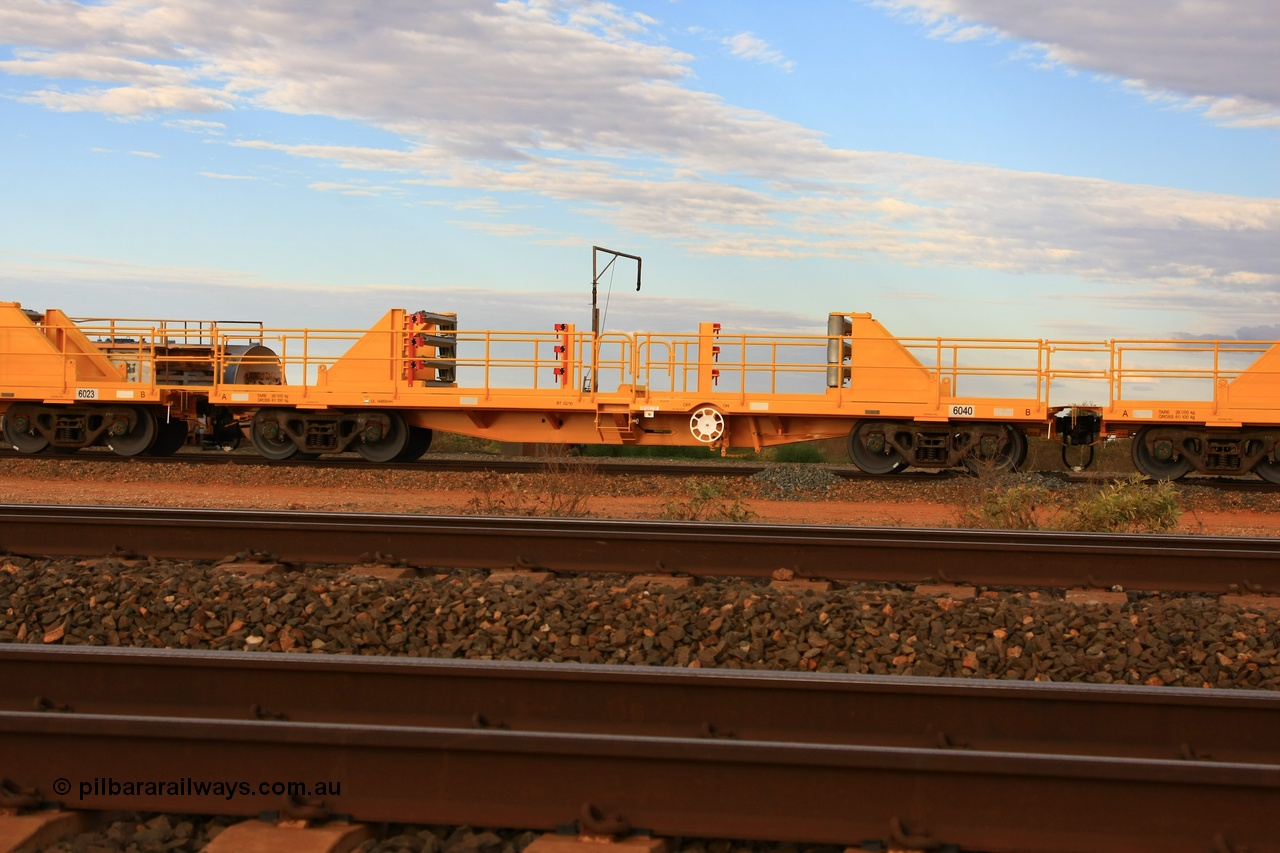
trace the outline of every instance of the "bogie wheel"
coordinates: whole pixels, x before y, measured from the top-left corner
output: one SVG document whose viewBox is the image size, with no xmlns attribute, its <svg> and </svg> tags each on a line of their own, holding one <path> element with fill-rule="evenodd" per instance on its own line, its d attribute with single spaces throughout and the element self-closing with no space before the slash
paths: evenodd
<svg viewBox="0 0 1280 853">
<path fill-rule="evenodd" d="M 1169 449 L 1167 453 L 1168 458 L 1162 458 L 1165 454 L 1158 454 L 1148 447 L 1147 438 L 1151 431 L 1152 427 L 1144 427 L 1132 438 L 1131 455 L 1136 468 L 1142 473 L 1156 480 L 1177 480 L 1192 470 L 1193 466 L 1190 461 L 1177 452 L 1176 447 Z"/>
<path fill-rule="evenodd" d="M 725 418 L 722 412 L 712 406 L 705 405 L 695 409 L 690 418 L 690 430 L 696 440 L 705 444 L 709 444 L 718 440 L 724 435 L 726 424 Z"/>
<path fill-rule="evenodd" d="M 418 460 L 429 450 L 433 437 L 432 429 L 413 426 L 409 426 L 409 440 L 404 451 L 395 458 L 397 462 L 412 462 Z"/>
<path fill-rule="evenodd" d="M 1025 460 L 1028 448 L 1024 434 L 1011 424 L 997 424 L 998 436 L 983 436 L 976 447 L 970 450 L 963 460 L 966 467 L 971 473 L 978 474 L 984 471 L 1014 472 Z"/>
<path fill-rule="evenodd" d="M 159 433 L 154 443 L 146 453 L 151 456 L 171 456 L 185 445 L 188 432 L 188 426 L 185 420 L 175 419 L 159 425 Z"/>
<path fill-rule="evenodd" d="M 907 467 L 907 462 L 898 451 L 887 440 L 885 434 L 885 425 L 866 422 L 854 427 L 849 434 L 848 449 L 851 460 L 860 470 L 867 474 L 884 475 L 898 473 Z"/>
<path fill-rule="evenodd" d="M 107 445 L 117 455 L 131 457 L 146 453 L 155 443 L 159 430 L 156 417 L 149 408 L 135 407 L 130 410 L 134 417 L 131 429 L 126 420 L 119 420 L 110 428 Z M 121 430 L 120 434 L 114 434 L 117 429 Z"/>
<path fill-rule="evenodd" d="M 32 454 L 40 452 L 47 448 L 49 443 L 48 439 L 36 431 L 33 426 L 34 417 L 29 411 L 22 409 L 8 411 L 3 417 L 3 431 L 4 439 L 18 451 L 25 454 Z"/>
<path fill-rule="evenodd" d="M 406 451 L 410 442 L 410 432 L 401 415 L 395 412 L 386 412 L 389 423 L 386 429 L 369 425 L 356 443 L 356 450 L 365 460 L 381 463 L 395 461 Z"/>
<path fill-rule="evenodd" d="M 1270 458 L 1264 458 L 1256 464 L 1253 470 L 1258 476 L 1269 483 L 1280 484 L 1280 463 Z"/>
<path fill-rule="evenodd" d="M 294 457 L 300 449 L 284 430 L 283 425 L 288 413 L 282 410 L 260 410 L 254 417 L 250 431 L 250 440 L 254 448 L 263 458 L 273 461 L 281 461 Z"/>
</svg>

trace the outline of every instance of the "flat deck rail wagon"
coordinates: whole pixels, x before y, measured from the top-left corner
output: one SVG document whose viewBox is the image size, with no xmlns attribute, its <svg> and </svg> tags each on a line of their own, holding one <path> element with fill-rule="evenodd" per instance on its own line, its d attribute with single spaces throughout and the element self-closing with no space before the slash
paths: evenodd
<svg viewBox="0 0 1280 853">
<path fill-rule="evenodd" d="M 1135 460 L 1148 475 L 1167 478 L 1195 470 L 1234 473 L 1253 472 L 1280 483 L 1274 436 L 1280 425 L 1280 350 L 1271 342 L 1105 341 L 895 337 L 867 313 L 839 312 L 828 315 L 825 335 L 735 335 L 708 321 L 686 334 L 580 332 L 570 323 L 544 331 L 465 330 L 453 314 L 392 309 L 369 329 L 270 329 L 258 323 L 178 320 L 74 319 L 60 311 L 31 312 L 14 302 L 0 303 L 0 412 L 5 440 L 22 452 L 66 452 L 101 444 L 122 455 L 173 453 L 186 442 L 233 443 L 243 434 L 269 460 L 352 450 L 375 462 L 420 458 L 436 430 L 506 441 L 568 444 L 701 445 L 728 450 L 846 437 L 852 461 L 869 474 L 891 474 L 910 466 L 1015 469 L 1026 456 L 1027 436 L 1048 435 L 1072 444 L 1091 444 L 1111 435 L 1134 436 Z M 1139 396 L 1151 389 L 1180 389 L 1198 384 L 1209 389 L 1204 400 Z M 1080 389 L 1106 403 L 1050 402 Z"/>
</svg>

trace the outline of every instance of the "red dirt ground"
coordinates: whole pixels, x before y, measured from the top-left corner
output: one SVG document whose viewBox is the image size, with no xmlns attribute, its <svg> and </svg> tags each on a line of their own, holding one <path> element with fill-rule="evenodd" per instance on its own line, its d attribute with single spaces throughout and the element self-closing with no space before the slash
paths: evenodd
<svg viewBox="0 0 1280 853">
<path fill-rule="evenodd" d="M 322 487 L 312 484 L 287 485 L 258 482 L 221 482 L 194 489 L 192 483 L 159 481 L 105 482 L 81 478 L 51 479 L 46 476 L 26 476 L 12 469 L 0 472 L 0 503 L 102 504 L 150 506 L 193 506 L 386 512 L 465 513 L 477 492 L 462 487 L 412 491 L 390 488 Z M 759 522 L 906 527 L 952 527 L 957 525 L 958 507 L 954 503 L 899 499 L 892 501 L 851 501 L 843 500 L 799 501 L 748 499 L 742 501 Z M 1280 513 L 1263 509 L 1187 509 L 1175 533 L 1273 537 L 1280 536 Z M 593 517 L 632 518 L 656 518 L 662 513 L 663 498 L 651 494 L 640 496 L 593 495 L 589 504 Z"/>
</svg>

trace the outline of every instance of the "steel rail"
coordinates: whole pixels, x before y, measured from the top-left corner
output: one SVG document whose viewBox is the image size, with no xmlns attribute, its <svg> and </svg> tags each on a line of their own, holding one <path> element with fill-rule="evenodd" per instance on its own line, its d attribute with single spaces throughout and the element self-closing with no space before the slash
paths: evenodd
<svg viewBox="0 0 1280 853">
<path fill-rule="evenodd" d="M 608 476 L 733 477 L 749 477 L 774 467 L 774 463 L 758 462 L 643 459 L 613 458 L 608 457 L 530 458 L 474 456 L 464 457 L 427 456 L 413 462 L 370 462 L 354 453 L 310 459 L 268 460 L 256 455 L 219 453 L 181 453 L 170 456 L 145 456 L 124 457 L 105 450 L 81 453 L 71 457 L 47 454 L 33 455 L 0 448 L 0 459 L 29 460 L 47 459 L 84 461 L 126 465 L 154 465 L 241 466 L 271 468 L 318 468 L 330 470 L 391 470 L 420 472 L 465 473 L 487 472 L 534 473 L 548 470 L 558 464 L 568 464 Z M 869 475 L 849 465 L 821 465 L 823 469 L 842 479 L 882 479 L 875 475 Z M 896 476 L 895 481 L 931 481 L 939 477 L 948 478 L 956 476 L 956 472 L 937 472 L 914 470 Z"/>
<path fill-rule="evenodd" d="M 371 462 L 353 453 L 303 460 L 268 460 L 255 454 L 209 452 L 183 452 L 169 456 L 146 456 L 124 457 L 106 450 L 82 452 L 71 457 L 46 454 L 24 454 L 11 449 L 0 449 L 0 459 L 29 460 L 49 459 L 99 462 L 127 465 L 181 465 L 283 468 L 317 468 L 333 470 L 389 470 L 467 473 L 490 471 L 525 473 L 544 471 L 556 461 L 585 466 L 604 475 L 702 476 L 746 477 L 770 468 L 770 463 L 699 461 L 682 462 L 601 457 L 573 457 L 566 459 L 429 455 L 413 462 Z M 869 476 L 849 466 L 832 467 L 832 473 L 846 478 L 859 478 Z"/>
<path fill-rule="evenodd" d="M 612 718 L 607 731 L 592 731 L 589 721 L 562 720 L 558 731 L 440 726 L 427 714 L 423 724 L 372 722 L 387 694 L 375 690 L 354 721 L 230 720 L 212 716 L 0 710 L 0 774 L 66 807 L 248 815 L 292 807 L 278 783 L 298 782 L 307 796 L 323 781 L 322 808 L 368 822 L 457 823 L 548 829 L 578 820 L 673 835 L 751 838 L 807 843 L 855 844 L 871 838 L 928 850 L 941 844 L 997 851 L 1280 849 L 1280 768 L 1272 751 L 1244 762 L 1190 755 L 1181 760 L 1101 754 L 1084 740 L 1075 754 L 1051 754 L 1028 748 L 945 748 L 830 739 L 831 728 L 814 735 L 808 713 L 794 714 L 758 737 L 714 738 L 651 734 L 621 706 L 607 699 L 599 717 Z M 530 670 L 490 682 L 495 694 L 528 689 L 526 713 L 554 719 L 557 709 L 537 709 L 546 679 L 579 691 L 592 680 L 607 698 L 620 681 L 654 693 L 644 711 L 672 698 L 658 689 L 664 683 L 690 698 L 709 690 L 716 702 L 741 704 L 740 690 L 766 695 L 783 688 L 810 695 L 798 707 L 820 706 L 823 694 L 849 696 L 868 686 L 869 705 L 893 692 L 892 679 L 680 672 L 614 673 L 615 667 L 524 667 L 417 661 L 401 663 L 368 663 L 369 671 L 442 672 Z M 999 718 L 1011 724 L 1047 695 L 1063 702 L 1062 718 L 1123 691 L 1064 685 L 991 685 L 1016 697 Z M 361 685 L 352 675 L 365 663 L 321 656 L 251 665 L 325 674 L 332 700 Z M 1195 706 L 1195 692 L 1130 689 L 1139 701 L 1115 700 L 1142 712 L 1156 728 L 1166 707 L 1159 694 Z M 124 654 L 71 655 L 105 663 L 97 675 L 82 669 L 90 694 L 118 675 L 106 658 L 156 661 L 156 653 Z M 172 655 L 206 669 L 243 667 L 240 656 Z M 899 687 L 918 706 L 935 700 L 926 679 L 905 679 Z M 1211 697 L 1221 712 L 1238 703 L 1265 705 L 1275 697 L 1241 693 Z M 452 686 L 427 680 L 403 704 Z M 4 663 L 59 660 L 60 654 L 9 655 Z M 1229 714 L 1211 725 L 1212 736 L 1231 739 Z M 176 694 L 163 679 L 152 679 L 149 691 L 163 693 Z M 201 705 L 210 690 L 188 696 L 185 703 Z M 49 665 L 46 681 L 58 679 L 59 665 Z M 235 790 L 199 790 L 217 781 Z"/>
<path fill-rule="evenodd" d="M 72 808 L 254 815 L 276 808 L 287 814 L 290 806 L 272 782 L 326 783 L 323 808 L 365 822 L 481 825 L 550 830 L 594 813 L 613 826 L 642 828 L 661 835 L 722 837 L 839 844 L 887 838 L 905 847 L 932 849 L 942 843 L 986 851 L 1134 851 L 1277 850 L 1280 822 L 1280 767 L 1223 763 L 829 745 L 306 723 L 0 712 L 0 751 L 24 779 L 38 773 L 40 794 Z M 197 793 L 196 783 L 231 782 L 242 794 Z M 134 783 L 126 796 L 111 786 Z M 55 785 L 69 793 L 49 796 Z"/>
<path fill-rule="evenodd" d="M 1208 757 L 1231 763 L 1280 765 L 1280 693 L 1097 685 L 1020 683 L 961 679 L 711 670 L 702 672 L 671 668 L 325 655 L 300 655 L 117 648 L 47 647 L 0 643 L 0 710 L 148 716 L 195 716 L 228 719 L 270 718 L 297 721 L 641 735 L 1097 755 L 1161 759 Z"/>
<path fill-rule="evenodd" d="M 0 547 L 16 553 L 90 558 L 122 549 L 158 558 L 205 560 L 249 550 L 269 553 L 285 563 L 356 563 L 376 552 L 423 567 L 492 569 L 513 566 L 572 572 L 641 573 L 677 572 L 706 577 L 769 577 L 781 567 L 802 578 L 897 583 L 941 581 L 1015 587 L 1092 587 L 1181 592 L 1280 592 L 1280 540 L 1263 538 L 1077 533 L 616 520 L 82 506 L 0 505 Z"/>
<path fill-rule="evenodd" d="M 270 461 L 256 455 L 223 453 L 218 451 L 185 452 L 170 456 L 146 456 L 124 457 L 105 450 L 91 451 L 73 456 L 74 460 L 126 465 L 153 465 L 240 466 L 271 468 L 317 468 L 331 470 L 378 470 L 453 473 L 499 472 L 514 473 L 534 473 L 544 471 L 565 459 L 540 458 L 432 455 L 413 462 L 375 463 L 351 453 L 315 459 Z M 569 459 L 570 464 L 587 466 L 593 472 L 608 476 L 714 477 L 746 478 L 786 463 L 764 462 L 638 459 L 587 456 Z M 955 469 L 912 469 L 892 476 L 867 474 L 848 464 L 805 463 L 814 465 L 843 480 L 887 481 L 897 483 L 927 483 L 969 478 L 969 473 Z M 1176 482 L 1174 486 L 1200 486 L 1222 491 L 1267 492 L 1275 490 L 1276 486 L 1249 475 L 1202 475 L 1193 473 Z M 1124 478 L 1121 474 L 1085 473 L 1050 470 L 1038 472 L 1044 476 L 1071 483 L 1101 483 Z M 43 459 L 68 460 L 66 456 L 24 454 L 12 449 L 0 448 L 0 459 Z"/>
</svg>

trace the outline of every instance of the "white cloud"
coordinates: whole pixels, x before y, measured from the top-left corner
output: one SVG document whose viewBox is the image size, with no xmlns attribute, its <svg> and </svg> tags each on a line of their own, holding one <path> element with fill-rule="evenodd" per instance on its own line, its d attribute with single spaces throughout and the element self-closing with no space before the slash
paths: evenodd
<svg viewBox="0 0 1280 853">
<path fill-rule="evenodd" d="M 75 92 L 65 92 L 55 88 L 45 89 L 20 97 L 23 102 L 38 104 L 54 111 L 71 112 L 95 111 L 118 117 L 134 118 L 161 112 L 179 111 L 190 112 L 208 112 L 227 109 L 229 105 L 226 98 L 215 92 L 176 86 L 150 87 L 135 85 L 106 88 L 91 87 Z"/>
<path fill-rule="evenodd" d="M 722 39 L 722 43 L 728 47 L 732 56 L 759 63 L 775 65 L 785 71 L 790 72 L 794 70 L 795 63 L 787 58 L 779 51 L 771 47 L 767 42 L 750 32 L 743 32 Z"/>
<path fill-rule="evenodd" d="M 0 285 L 7 297 L 34 309 L 59 308 L 76 317 L 118 317 L 120 304 L 160 304 L 182 304 L 185 319 L 206 319 L 225 316 L 227 305 L 244 303 L 246 291 L 252 291 L 253 317 L 271 328 L 335 328 L 334 317 L 345 318 L 338 328 L 360 329 L 370 327 L 386 309 L 396 307 L 456 312 L 465 329 L 552 329 L 557 322 L 577 322 L 580 329 L 589 329 L 589 295 L 584 291 L 535 290 L 519 291 L 453 287 L 418 287 L 372 282 L 358 289 L 306 280 L 276 280 L 242 271 L 189 266 L 148 265 L 101 257 L 69 256 L 0 250 Z M 765 310 L 726 301 L 666 295 L 654 300 L 624 288 L 614 292 L 608 327 L 625 331 L 690 332 L 695 318 L 715 317 L 729 334 L 825 334 L 825 318 L 777 310 Z M 60 304 L 48 304 L 46 295 L 56 286 Z"/>
<path fill-rule="evenodd" d="M 352 119 L 397 135 L 401 144 L 384 148 L 244 139 L 228 143 L 243 149 L 335 164 L 354 174 L 380 172 L 370 179 L 312 181 L 312 190 L 405 199 L 432 186 L 509 198 L 553 199 L 634 233 L 658 236 L 692 251 L 770 257 L 885 258 L 907 264 L 1068 275 L 1131 287 L 1128 295 L 1178 292 L 1177 305 L 1192 305 L 1196 295 L 1273 312 L 1280 310 L 1280 200 L 1241 198 L 832 148 L 820 133 L 692 88 L 691 57 L 646 39 L 650 20 L 595 0 L 446 0 L 356 5 L 340 0 L 265 0 L 244 6 L 215 0 L 108 0 L 93 6 L 58 0 L 9 0 L 0 7 L 0 34 L 17 47 L 3 71 L 57 76 L 64 88 L 45 87 L 29 97 L 51 109 L 87 109 L 125 117 L 222 110 L 227 124 L 243 109 Z M 1277 25 L 1257 18 L 1256 2 L 1242 3 L 1242 21 L 1153 14 L 1151 0 L 1134 0 L 1150 22 L 1102 0 L 1051 5 L 995 0 L 894 0 L 893 8 L 913 10 L 942 38 L 988 37 L 987 26 L 1044 44 L 1044 56 L 1166 88 L 1181 85 L 1223 120 L 1258 121 L 1253 104 L 1274 104 L 1280 77 L 1258 81 L 1277 60 L 1251 48 Z M 560 240 L 531 222 L 469 224 L 523 239 Z M 771 49 L 751 34 L 740 34 L 743 56 L 761 60 Z M 1177 74 L 1170 59 L 1184 43 L 1200 63 L 1183 58 Z M 1239 74 L 1237 35 L 1250 73 Z M 1247 91 L 1230 88 L 1248 78 Z"/>
<path fill-rule="evenodd" d="M 449 223 L 464 228 L 506 238 L 515 237 L 534 240 L 540 244 L 563 245 L 580 245 L 580 241 L 565 235 L 558 235 L 548 229 L 524 223 L 507 223 L 479 222 L 463 220 L 453 220 Z"/>
<path fill-rule="evenodd" d="M 337 182 L 317 181 L 308 185 L 311 189 L 323 192 L 334 192 L 344 195 L 373 197 L 402 194 L 404 190 L 400 187 L 381 185 L 374 185 L 362 182 L 353 182 L 349 183 Z"/>
<path fill-rule="evenodd" d="M 1280 263 L 1273 236 L 1280 231 L 1280 202 L 959 164 L 915 156 L 830 151 L 819 165 L 798 160 L 790 164 L 796 177 L 755 185 L 727 181 L 698 169 L 682 173 L 658 164 L 624 173 L 610 162 L 533 156 L 514 166 L 461 163 L 432 181 L 438 185 L 505 193 L 526 193 L 571 203 L 610 219 L 620 228 L 663 237 L 695 251 L 765 257 L 887 257 L 908 265 L 968 266 L 995 270 L 1077 275 L 1091 280 L 1211 288 L 1230 292 L 1265 291 L 1280 309 Z M 273 150 L 364 169 L 423 171 L 435 163 L 433 153 L 341 147 L 271 145 Z"/>
<path fill-rule="evenodd" d="M 245 181 L 260 180 L 260 178 L 253 176 L 229 174 L 205 171 L 202 171 L 198 173 L 204 177 L 219 180 Z"/>
<path fill-rule="evenodd" d="M 176 119 L 163 122 L 163 126 L 192 133 L 220 136 L 226 131 L 226 125 L 221 122 L 192 119 Z"/>
<path fill-rule="evenodd" d="M 150 159 L 161 159 L 162 155 L 154 152 L 139 150 L 132 150 L 128 153 L 138 157 Z"/>
<path fill-rule="evenodd" d="M 1273 0 L 1187 0 L 1178 3 L 1167 0 L 1074 0 L 1070 2 L 1026 2 L 1022 0 L 869 0 L 871 5 L 888 9 L 922 23 L 934 37 L 947 38 L 974 26 L 1033 44 L 1047 63 L 1089 70 L 1117 78 L 1151 98 L 1201 110 L 1213 121 L 1232 126 L 1280 126 L 1280 11 Z"/>
</svg>

